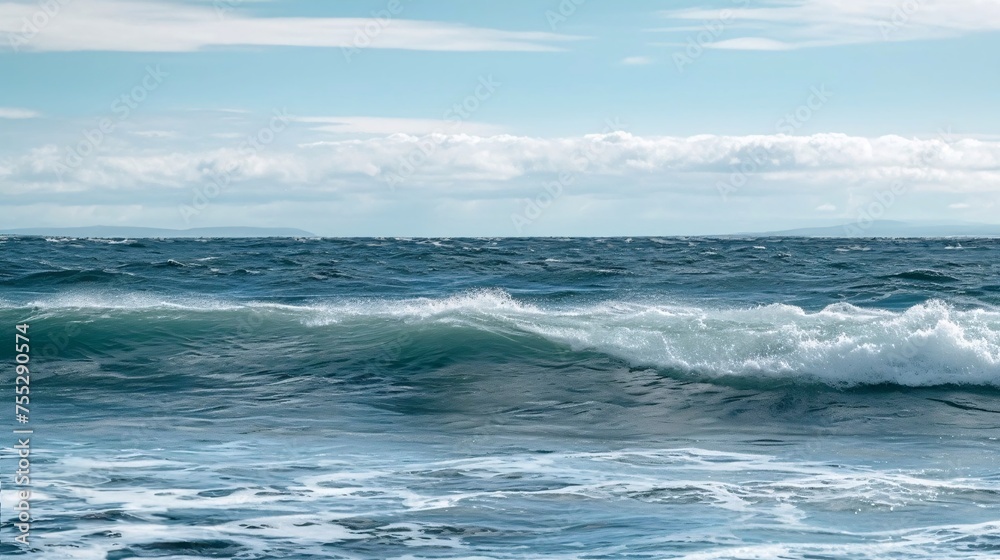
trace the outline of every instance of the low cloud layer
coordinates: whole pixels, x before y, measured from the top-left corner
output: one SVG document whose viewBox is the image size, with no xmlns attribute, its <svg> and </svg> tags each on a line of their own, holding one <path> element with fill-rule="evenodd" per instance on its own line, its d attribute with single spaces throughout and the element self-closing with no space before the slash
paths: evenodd
<svg viewBox="0 0 1000 560">
<path fill-rule="evenodd" d="M 800 189 L 836 184 L 856 184 L 909 181 L 928 191 L 975 192 L 993 189 L 1000 176 L 1000 140 L 946 137 L 922 139 L 887 136 L 868 138 L 842 134 L 661 137 L 641 137 L 621 131 L 564 138 L 544 138 L 509 135 L 480 136 L 467 134 L 392 135 L 279 145 L 265 143 L 273 134 L 198 151 L 116 145 L 113 150 L 99 150 L 86 157 L 68 158 L 69 148 L 46 144 L 0 160 L 0 192 L 7 195 L 50 192 L 143 191 L 186 188 L 224 173 L 234 182 L 267 184 L 273 197 L 281 198 L 283 186 L 305 189 L 386 192 L 386 186 L 474 196 L 482 188 L 565 173 L 583 176 L 617 196 L 627 196 L 632 185 L 662 182 L 663 188 L 711 187 L 738 174 L 794 184 Z"/>
</svg>

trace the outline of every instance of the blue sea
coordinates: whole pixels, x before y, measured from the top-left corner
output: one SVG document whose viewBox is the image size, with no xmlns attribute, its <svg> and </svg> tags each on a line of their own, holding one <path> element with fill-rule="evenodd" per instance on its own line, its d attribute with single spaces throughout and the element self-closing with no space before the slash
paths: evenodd
<svg viewBox="0 0 1000 560">
<path fill-rule="evenodd" d="M 13 544 L 13 347 L 1 351 L 0 419 L 2 494 L 0 556 L 46 559 L 674 559 L 977 559 L 1000 555 L 1000 239 L 620 238 L 596 239 L 101 239 L 0 237 L 0 333 L 13 341 L 15 324 L 30 323 L 33 523 L 30 547 Z"/>
</svg>

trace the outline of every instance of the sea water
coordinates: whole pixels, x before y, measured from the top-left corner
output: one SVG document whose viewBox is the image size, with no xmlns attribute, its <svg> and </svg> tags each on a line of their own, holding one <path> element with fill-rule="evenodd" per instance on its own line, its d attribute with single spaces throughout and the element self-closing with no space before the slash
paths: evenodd
<svg viewBox="0 0 1000 560">
<path fill-rule="evenodd" d="M 851 240 L 786 238 L 434 239 L 100 239 L 0 237 L 0 330 L 14 342 L 15 324 L 31 325 L 32 526 L 30 546 L 15 544 L 14 347 L 0 351 L 3 437 L 0 555 L 52 559 L 266 559 L 513 558 L 660 559 L 995 558 L 1000 547 L 1000 241 L 984 239 Z"/>
</svg>

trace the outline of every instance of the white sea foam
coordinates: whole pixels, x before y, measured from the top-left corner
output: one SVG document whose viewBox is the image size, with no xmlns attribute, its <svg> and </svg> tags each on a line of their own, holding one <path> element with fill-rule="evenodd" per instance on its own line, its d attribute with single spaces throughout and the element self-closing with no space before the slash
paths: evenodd
<svg viewBox="0 0 1000 560">
<path fill-rule="evenodd" d="M 360 316 L 471 327 L 476 329 L 532 333 L 579 350 L 594 350 L 616 356 L 634 365 L 666 368 L 710 377 L 807 378 L 835 385 L 892 383 L 913 386 L 951 384 L 1000 385 L 1000 310 L 960 310 L 940 301 L 932 301 L 900 311 L 861 308 L 840 302 L 815 312 L 783 304 L 744 308 L 715 308 L 685 305 L 610 301 L 576 308 L 545 308 L 521 302 L 500 291 L 481 291 L 438 300 L 412 300 L 319 307 L 305 321 L 314 327 L 336 323 Z"/>
<path fill-rule="evenodd" d="M 476 538 L 513 530 L 489 512 L 533 512 L 532 522 L 545 528 L 527 537 L 557 548 L 561 535 L 586 534 L 579 526 L 596 513 L 637 510 L 668 520 L 682 507 L 691 518 L 656 536 L 656 550 L 686 550 L 689 558 L 752 558 L 829 556 L 873 559 L 896 555 L 902 558 L 989 558 L 991 548 L 975 549 L 975 540 L 997 534 L 998 523 L 975 506 L 989 504 L 1000 488 L 994 478 L 962 478 L 957 472 L 918 468 L 891 468 L 831 450 L 838 460 L 797 459 L 761 453 L 730 452 L 693 447 L 645 448 L 599 451 L 513 452 L 446 459 L 405 455 L 395 448 L 339 460 L 276 463 L 259 449 L 203 451 L 198 471 L 162 469 L 158 455 L 111 457 L 100 475 L 136 476 L 146 487 L 126 489 L 116 484 L 95 484 L 93 472 L 79 470 L 79 463 L 63 458 L 47 466 L 50 476 L 39 483 L 39 490 L 55 493 L 36 504 L 43 515 L 84 516 L 76 527 L 65 518 L 40 541 L 48 558 L 104 558 L 96 551 L 184 542 L 230 543 L 255 557 L 272 557 L 278 550 L 323 555 L 322 545 L 368 542 L 370 547 L 414 548 L 415 558 L 443 549 L 467 551 L 461 557 L 523 558 Z M 287 468 L 290 485 L 277 488 L 244 479 L 221 483 L 236 492 L 220 494 L 197 492 L 197 485 L 224 480 L 236 464 Z M 897 509 L 930 513 L 943 507 L 961 510 L 965 514 L 945 523 L 892 523 L 882 517 Z M 777 546 L 742 537 L 746 530 L 772 536 L 778 531 L 797 536 Z M 187 515 L 200 512 L 183 523 L 167 524 L 161 514 Z M 829 525 L 829 518 L 847 514 L 856 521 Z M 577 509 L 572 519 L 558 513 L 568 506 Z M 149 467 L 135 471 L 137 459 L 149 460 Z M 613 556 L 615 546 L 590 551 Z M 632 542 L 654 544 L 634 534 Z M 955 541 L 969 541 L 970 547 L 955 547 Z M 203 558 L 196 553 L 175 558 Z M 730 530 L 738 522 L 744 530 Z"/>
<path fill-rule="evenodd" d="M 812 380 L 840 386 L 887 383 L 911 386 L 962 384 L 1000 386 L 1000 311 L 993 309 L 960 309 L 935 299 L 900 311 L 863 308 L 840 302 L 815 312 L 795 306 L 779 304 L 755 307 L 714 307 L 672 303 L 609 301 L 579 306 L 543 306 L 518 300 L 502 290 L 480 290 L 444 298 L 386 299 L 316 302 L 306 305 L 229 301 L 205 297 L 171 298 L 145 294 L 97 293 L 65 294 L 24 304 L 3 302 L 4 307 L 28 307 L 50 315 L 68 310 L 166 311 L 202 313 L 249 310 L 267 313 L 318 328 L 350 325 L 355 329 L 374 322 L 386 329 L 434 326 L 466 328 L 512 336 L 531 334 L 580 350 L 599 351 L 635 365 L 663 368 L 698 376 Z"/>
<path fill-rule="evenodd" d="M 114 245 L 123 244 L 127 244 L 131 245 L 136 243 L 136 241 L 132 239 L 126 238 L 114 239 L 116 238 L 86 238 L 85 240 L 93 243 Z"/>
</svg>

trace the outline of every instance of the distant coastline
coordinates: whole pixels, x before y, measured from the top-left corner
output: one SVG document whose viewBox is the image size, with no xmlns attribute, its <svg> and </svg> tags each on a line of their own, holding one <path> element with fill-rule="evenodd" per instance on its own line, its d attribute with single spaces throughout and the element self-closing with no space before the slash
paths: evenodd
<svg viewBox="0 0 1000 560">
<path fill-rule="evenodd" d="M 184 229 L 108 226 L 92 226 L 88 227 L 44 228 L 26 228 L 0 231 L 0 235 L 27 236 L 45 236 L 91 238 L 228 238 L 251 237 L 317 237 L 312 233 L 304 230 L 293 228 L 224 227 L 211 227 Z"/>
<path fill-rule="evenodd" d="M 716 237 L 720 238 L 767 237 L 864 238 L 985 238 L 1000 237 L 1000 225 L 932 222 L 908 222 L 881 220 L 861 224 L 857 223 L 768 231 L 727 233 L 675 234 L 652 233 L 599 236 L 586 235 L 544 236 L 537 237 L 577 237 L 581 238 L 598 237 L 604 238 L 627 237 Z M 211 227 L 180 229 L 116 226 L 89 226 L 85 227 L 46 227 L 0 230 L 0 236 L 34 236 L 90 238 L 217 238 L 311 237 L 328 237 L 297 228 L 240 227 Z M 424 238 L 504 237 L 491 235 L 420 236 L 388 234 L 384 237 Z M 332 237 L 350 238 L 371 236 L 337 235 Z"/>
<path fill-rule="evenodd" d="M 928 237 L 932 238 L 949 237 L 1000 237 L 1000 225 L 986 224 L 973 224 L 930 222 L 908 222 L 885 220 L 878 220 L 864 223 L 853 223 L 823 227 L 813 227 L 764 232 L 753 232 L 739 235 L 766 237 L 812 237 L 845 238 L 899 237 Z"/>
</svg>

